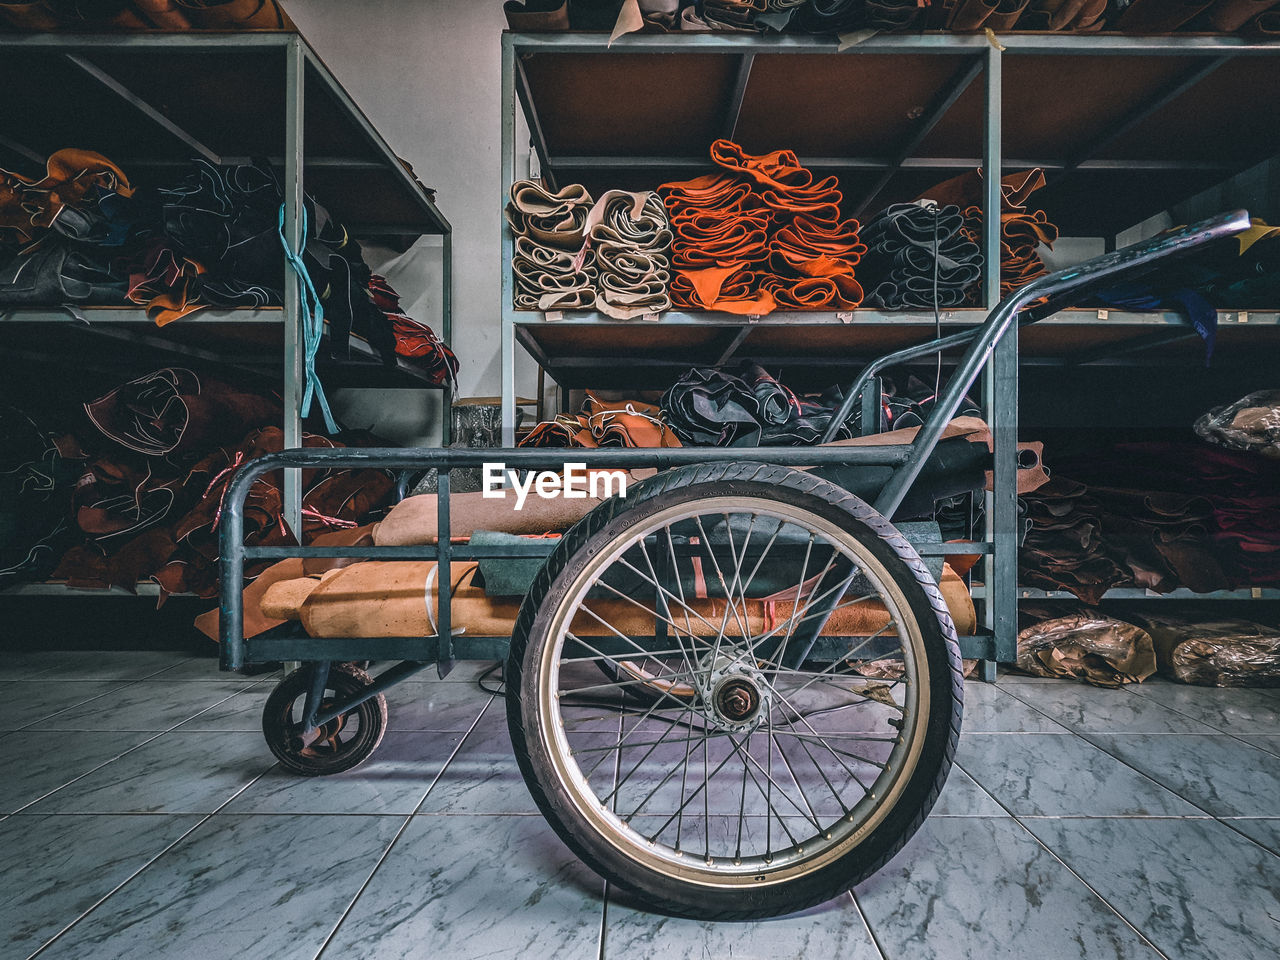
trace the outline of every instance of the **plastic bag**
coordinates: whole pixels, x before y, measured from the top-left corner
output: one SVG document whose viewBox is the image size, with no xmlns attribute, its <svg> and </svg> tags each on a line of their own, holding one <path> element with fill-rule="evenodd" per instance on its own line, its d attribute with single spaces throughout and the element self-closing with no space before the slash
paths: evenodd
<svg viewBox="0 0 1280 960">
<path fill-rule="evenodd" d="M 1280 389 L 1252 393 L 1229 405 L 1212 409 L 1195 421 L 1194 430 L 1202 439 L 1236 450 L 1255 451 L 1272 458 L 1280 459 Z"/>
<path fill-rule="evenodd" d="M 1083 609 L 1079 612 L 1041 621 L 1022 630 L 1018 636 L 1017 668 L 1037 676 L 1080 679 L 1097 686 L 1117 688 L 1126 683 L 1142 681 L 1156 672 L 1157 662 L 1152 637 L 1140 627 L 1104 615 L 1098 611 Z"/>
<path fill-rule="evenodd" d="M 1141 621 L 1154 641 L 1160 673 L 1184 683 L 1211 686 L 1248 686 L 1269 687 L 1280 686 L 1280 629 L 1245 620 L 1231 619 L 1191 622 L 1168 616 L 1144 616 Z"/>
</svg>

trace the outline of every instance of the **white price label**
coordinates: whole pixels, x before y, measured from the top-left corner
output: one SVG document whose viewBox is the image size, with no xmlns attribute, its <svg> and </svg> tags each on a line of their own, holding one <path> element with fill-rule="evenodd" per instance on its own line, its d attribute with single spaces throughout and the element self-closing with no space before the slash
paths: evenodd
<svg viewBox="0 0 1280 960">
<path fill-rule="evenodd" d="M 1104 309 L 1097 310 L 1097 318 L 1100 320 L 1107 320 L 1109 317 L 1109 311 Z"/>
<path fill-rule="evenodd" d="M 563 311 L 546 311 L 544 314 L 544 320 L 548 322 L 553 322 L 562 320 L 564 317 Z"/>
<path fill-rule="evenodd" d="M 852 312 L 837 312 L 836 316 L 839 321 L 843 323 L 852 323 L 854 316 Z"/>
</svg>

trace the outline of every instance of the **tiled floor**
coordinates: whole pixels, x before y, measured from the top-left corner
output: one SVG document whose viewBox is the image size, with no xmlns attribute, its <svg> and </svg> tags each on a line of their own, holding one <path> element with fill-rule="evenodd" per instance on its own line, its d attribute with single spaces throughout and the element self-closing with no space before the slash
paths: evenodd
<svg viewBox="0 0 1280 960">
<path fill-rule="evenodd" d="M 969 686 L 958 764 L 930 821 L 886 868 L 846 897 L 798 915 L 752 925 L 699 923 L 643 913 L 620 901 L 564 847 L 535 811 L 510 752 L 502 706 L 473 683 L 482 665 L 463 664 L 447 679 L 410 682 L 392 690 L 390 731 L 375 757 L 357 770 L 320 780 L 293 778 L 276 768 L 259 732 L 259 710 L 275 678 L 220 675 L 212 662 L 156 653 L 6 655 L 0 670 L 0 848 L 0 958 L 268 960 L 299 958 L 677 958 L 906 960 L 910 958 L 1202 958 L 1274 960 L 1280 953 L 1280 691 L 1207 690 L 1154 682 L 1118 691 L 1016 678 Z"/>
</svg>

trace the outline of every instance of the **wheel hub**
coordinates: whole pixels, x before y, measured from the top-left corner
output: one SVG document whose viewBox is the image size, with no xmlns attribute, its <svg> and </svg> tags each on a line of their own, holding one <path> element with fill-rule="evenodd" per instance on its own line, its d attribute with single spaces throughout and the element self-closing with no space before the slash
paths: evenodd
<svg viewBox="0 0 1280 960">
<path fill-rule="evenodd" d="M 768 687 L 762 675 L 751 665 L 722 656 L 719 667 L 708 671 L 702 693 L 703 712 L 709 721 L 719 728 L 735 732 L 749 732 L 761 725 L 768 713 L 769 701 Z"/>
</svg>

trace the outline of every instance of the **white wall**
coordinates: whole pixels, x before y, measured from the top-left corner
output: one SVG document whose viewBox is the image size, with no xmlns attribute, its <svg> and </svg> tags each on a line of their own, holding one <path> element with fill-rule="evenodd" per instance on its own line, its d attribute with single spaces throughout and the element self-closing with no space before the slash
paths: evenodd
<svg viewBox="0 0 1280 960">
<path fill-rule="evenodd" d="M 500 183 L 500 35 L 506 23 L 500 1 L 484 0 L 287 0 L 287 9 L 310 44 L 396 152 L 411 163 L 420 180 L 437 191 L 437 205 L 453 226 L 454 297 L 453 347 L 461 362 L 460 391 L 461 396 L 496 395 L 500 388 L 500 209 L 507 185 Z M 438 397 L 423 401 L 421 392 L 381 391 L 342 391 L 337 405 L 352 426 L 371 425 L 390 440 L 411 444 L 436 435 Z M 399 261 L 388 277 L 403 295 L 407 314 L 438 326 L 439 249 L 422 243 Z M 522 350 L 517 352 L 518 391 L 528 396 L 534 388 L 535 367 Z"/>
</svg>

